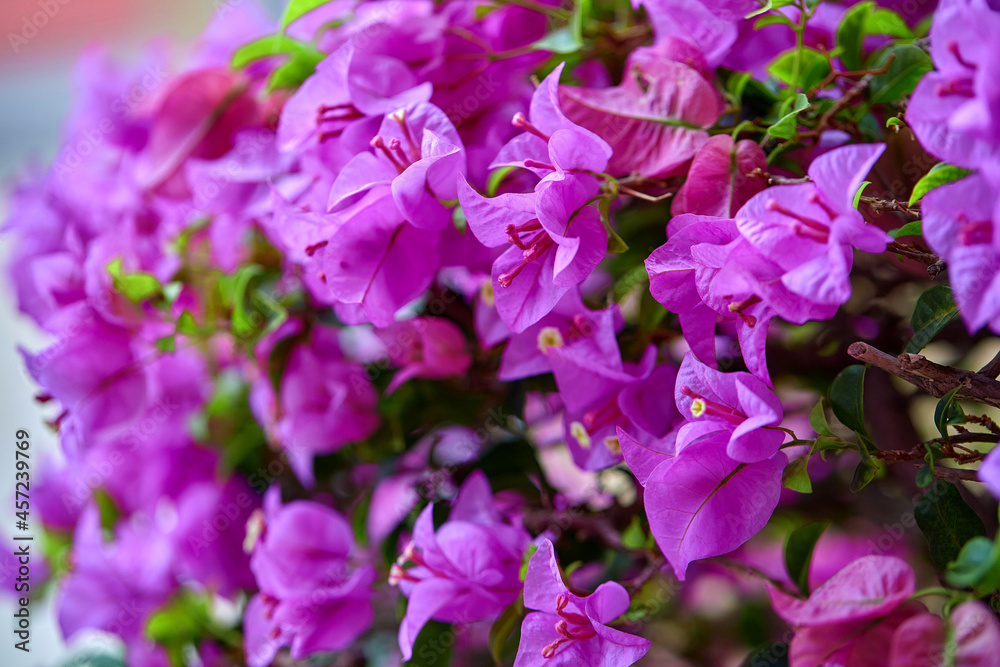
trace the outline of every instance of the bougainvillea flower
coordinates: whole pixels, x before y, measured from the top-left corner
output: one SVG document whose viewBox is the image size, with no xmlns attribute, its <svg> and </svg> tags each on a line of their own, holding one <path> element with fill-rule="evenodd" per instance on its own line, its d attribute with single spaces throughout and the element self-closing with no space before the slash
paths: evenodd
<svg viewBox="0 0 1000 667">
<path fill-rule="evenodd" d="M 279 146 L 286 151 L 294 150 L 311 138 L 321 142 L 330 137 L 338 135 L 353 122 L 369 116 L 380 116 L 411 104 L 429 101 L 432 87 L 429 82 L 420 83 L 408 67 L 401 61 L 393 57 L 373 54 L 359 55 L 353 41 L 349 41 L 318 64 L 314 74 L 308 78 L 284 106 L 279 125 Z"/>
<path fill-rule="evenodd" d="M 374 616 L 371 600 L 375 571 L 371 565 L 356 563 L 357 554 L 351 525 L 334 510 L 312 501 L 295 501 L 282 505 L 278 487 L 272 487 L 265 498 L 264 511 L 252 519 L 248 527 L 248 546 L 252 549 L 251 566 L 261 592 L 250 599 L 244 618 L 245 647 L 248 664 L 252 667 L 264 667 L 270 664 L 280 646 L 290 646 L 293 658 L 299 660 L 319 651 L 335 651 L 345 648 L 370 626 Z"/>
<path fill-rule="evenodd" d="M 492 276 L 494 300 L 500 316 L 512 331 L 519 333 L 548 314 L 568 291 L 588 277 L 604 257 L 607 249 L 607 235 L 596 208 L 587 204 L 597 190 L 597 178 L 555 172 L 540 180 L 533 194 L 507 194 L 485 199 L 464 182 L 459 184 L 459 199 L 473 233 L 484 245 L 491 247 L 510 246 L 493 264 Z"/>
<path fill-rule="evenodd" d="M 390 393 L 410 379 L 418 377 L 437 379 L 464 374 L 473 362 L 466 348 L 465 339 L 460 329 L 453 323 L 442 318 L 424 317 L 395 323 L 376 332 L 385 346 L 388 357 L 393 364 L 401 367 L 385 390 Z"/>
<path fill-rule="evenodd" d="M 780 451 L 768 460 L 748 464 L 735 461 L 726 454 L 727 438 L 715 437 L 693 443 L 655 468 L 646 480 L 644 498 L 645 508 L 654 538 L 679 579 L 684 580 L 688 565 L 691 561 L 725 554 L 735 549 L 759 532 L 771 517 L 780 495 L 782 473 L 787 461 Z M 684 484 L 676 484 L 679 479 L 685 480 Z"/>
<path fill-rule="evenodd" d="M 626 667 L 635 663 L 649 651 L 650 641 L 608 626 L 628 610 L 630 601 L 627 591 L 615 581 L 603 583 L 590 595 L 580 596 L 567 589 L 551 540 L 544 540 L 529 562 L 524 585 L 524 606 L 530 610 L 522 624 L 520 643 L 514 667 L 566 666 L 572 664 L 608 667 Z"/>
<path fill-rule="evenodd" d="M 399 631 L 399 644 L 405 660 L 411 659 L 414 642 L 421 628 L 431 619 L 452 623 L 465 624 L 497 617 L 521 592 L 519 573 L 523 553 L 531 537 L 520 525 L 512 524 L 500 514 L 485 475 L 476 470 L 461 486 L 446 523 L 435 531 L 433 517 L 433 505 L 428 505 L 416 520 L 412 540 L 391 570 L 390 583 L 397 584 L 408 599 L 407 610 Z"/>
<path fill-rule="evenodd" d="M 465 172 L 465 153 L 461 139 L 451 122 L 439 108 L 427 103 L 421 103 L 393 111 L 386 115 L 371 145 L 374 152 L 361 152 L 349 161 L 339 173 L 331 191 L 329 205 L 333 208 L 343 207 L 346 202 L 356 201 L 364 192 L 380 185 L 389 185 L 396 203 L 404 217 L 413 225 L 422 229 L 441 229 L 452 223 L 452 214 L 441 202 L 456 199 L 457 176 Z"/>
<path fill-rule="evenodd" d="M 929 153 L 952 164 L 971 169 L 987 167 L 1000 158 L 1000 87 L 992 71 L 994 51 L 989 47 L 989 36 L 1000 32 L 1000 10 L 993 4 L 979 0 L 960 0 L 943 4 L 935 16 L 930 32 L 931 56 L 937 71 L 928 72 L 916 87 L 907 110 L 906 119 L 920 142 Z"/>
<path fill-rule="evenodd" d="M 979 173 L 934 189 L 924 197 L 921 206 L 926 225 L 925 237 L 933 250 L 947 262 L 952 289 L 963 321 L 970 332 L 975 332 L 987 325 L 996 332 L 1000 332 L 1000 236 L 997 232 L 997 224 L 1000 220 L 1000 194 L 988 178 Z"/>
<path fill-rule="evenodd" d="M 779 399 L 763 381 L 751 374 L 742 372 L 724 373 L 704 365 L 688 352 L 677 375 L 676 398 L 678 410 L 689 422 L 680 428 L 677 438 L 677 452 L 682 451 L 693 442 L 712 434 L 723 433 L 728 435 L 727 454 L 736 461 L 751 463 L 769 459 L 778 451 L 785 434 L 781 431 L 771 428 L 780 424 L 782 417 L 782 408 Z"/>
<path fill-rule="evenodd" d="M 881 253 L 891 239 L 884 231 L 867 223 L 853 205 L 853 199 L 865 177 L 884 150 L 884 145 L 865 144 L 843 147 L 824 154 L 815 160 L 809 168 L 810 183 L 772 187 L 754 196 L 735 216 L 740 232 L 760 253 L 783 269 L 782 284 L 789 290 L 807 300 L 820 304 L 839 305 L 847 301 L 851 293 L 849 274 L 852 264 L 851 247 L 874 253 Z"/>
</svg>

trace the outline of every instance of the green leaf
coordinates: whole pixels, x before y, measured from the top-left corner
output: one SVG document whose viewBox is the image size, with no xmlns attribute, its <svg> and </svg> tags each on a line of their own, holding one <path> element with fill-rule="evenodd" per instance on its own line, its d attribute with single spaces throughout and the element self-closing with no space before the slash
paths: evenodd
<svg viewBox="0 0 1000 667">
<path fill-rule="evenodd" d="M 856 71 L 861 69 L 863 44 L 865 36 L 865 25 L 866 17 L 871 11 L 875 3 L 870 1 L 858 3 L 846 11 L 836 32 L 836 45 L 841 49 L 840 58 L 847 70 Z"/>
<path fill-rule="evenodd" d="M 949 585 L 961 588 L 972 588 L 981 595 L 985 595 L 1000 588 L 1000 545 L 982 536 L 975 536 L 968 540 L 962 547 L 956 559 L 949 564 L 945 579 Z"/>
<path fill-rule="evenodd" d="M 288 62 L 277 68 L 272 72 L 268 80 L 268 91 L 289 88 L 297 88 L 310 76 L 314 73 L 316 67 L 324 56 L 318 52 L 302 51 L 294 54 Z"/>
<path fill-rule="evenodd" d="M 196 322 L 191 312 L 187 310 L 184 310 L 178 319 L 176 325 L 176 332 L 188 335 L 197 335 L 199 330 Z"/>
<path fill-rule="evenodd" d="M 584 28 L 593 10 L 593 0 L 577 0 L 571 22 L 571 27 L 574 37 L 579 43 L 583 44 L 583 38 Z"/>
<path fill-rule="evenodd" d="M 123 259 L 116 257 L 106 268 L 112 279 L 113 287 L 130 301 L 134 303 L 139 304 L 161 293 L 162 287 L 158 279 L 149 273 L 141 272 L 123 272 Z"/>
<path fill-rule="evenodd" d="M 919 297 L 911 319 L 911 326 L 914 332 L 914 337 L 906 344 L 905 353 L 918 353 L 958 314 L 957 307 L 953 299 L 950 287 L 942 285 L 937 285 L 927 290 Z"/>
<path fill-rule="evenodd" d="M 907 236 L 922 236 L 922 220 L 915 220 L 907 223 L 900 228 L 889 231 L 889 235 L 893 238 L 896 239 Z"/>
<path fill-rule="evenodd" d="M 934 469 L 932 465 L 924 465 L 917 472 L 915 480 L 916 484 L 921 488 L 925 488 L 934 482 Z"/>
<path fill-rule="evenodd" d="M 893 127 L 901 127 L 904 125 L 899 117 L 895 116 L 888 118 L 885 124 L 886 128 Z"/>
<path fill-rule="evenodd" d="M 935 566 L 942 569 L 958 557 L 963 546 L 972 538 L 986 535 L 984 524 L 977 514 L 966 504 L 955 485 L 943 480 L 937 480 L 917 503 L 914 510 L 916 522 L 928 542 L 931 560 Z"/>
<path fill-rule="evenodd" d="M 155 346 L 158 351 L 166 353 L 172 353 L 176 351 L 176 342 L 175 335 L 171 334 L 160 338 L 155 341 Z"/>
<path fill-rule="evenodd" d="M 801 49 L 792 49 L 781 54 L 768 66 L 767 71 L 780 81 L 794 89 L 809 90 L 819 84 L 831 73 L 830 64 L 826 56 L 815 50 L 805 47 Z"/>
<path fill-rule="evenodd" d="M 105 535 L 109 537 L 113 535 L 114 529 L 122 513 L 117 503 L 105 489 L 101 488 L 96 488 L 93 493 L 93 499 L 98 509 L 101 528 Z"/>
<path fill-rule="evenodd" d="M 451 663 L 452 648 L 455 643 L 454 630 L 451 625 L 437 621 L 430 620 L 421 630 L 415 641 L 411 660 L 402 664 L 406 667 L 448 667 Z"/>
<path fill-rule="evenodd" d="M 913 206 L 923 198 L 928 192 L 937 187 L 959 180 L 972 173 L 971 171 L 942 162 L 937 164 L 925 175 L 915 185 L 909 201 L 909 206 Z"/>
<path fill-rule="evenodd" d="M 489 632 L 489 646 L 490 652 L 497 666 L 500 667 L 503 663 L 504 649 L 515 629 L 519 626 L 525 611 L 522 592 L 514 602 L 506 608 L 491 626 Z"/>
<path fill-rule="evenodd" d="M 830 399 L 833 412 L 840 422 L 849 428 L 861 434 L 867 434 L 864 422 L 863 391 L 866 367 L 862 365 L 853 365 L 847 367 L 837 375 L 830 387 Z"/>
<path fill-rule="evenodd" d="M 833 437 L 835 435 L 830 428 L 826 417 L 825 406 L 825 399 L 821 398 L 810 414 L 809 422 L 812 429 L 819 435 L 829 436 Z"/>
<path fill-rule="evenodd" d="M 896 56 L 885 73 L 874 75 L 869 86 L 869 100 L 871 104 L 887 104 L 897 101 L 911 93 L 924 74 L 933 68 L 930 57 L 925 50 L 911 44 L 892 45 L 880 55 L 872 69 L 883 68 L 891 55 Z"/>
<path fill-rule="evenodd" d="M 747 85 L 752 77 L 752 73 L 740 71 L 731 74 L 726 82 L 726 89 L 734 101 L 738 103 L 742 101 L 743 95 Z"/>
<path fill-rule="evenodd" d="M 797 459 L 788 464 L 783 472 L 782 479 L 783 486 L 792 490 L 802 493 L 812 493 L 812 488 L 811 481 L 808 472 L 809 455 Z"/>
<path fill-rule="evenodd" d="M 633 517 L 632 521 L 628 527 L 622 532 L 622 545 L 631 550 L 639 550 L 644 548 L 647 542 L 647 538 L 638 517 Z"/>
<path fill-rule="evenodd" d="M 806 524 L 792 531 L 786 538 L 784 548 L 784 560 L 787 572 L 790 578 L 804 595 L 809 595 L 809 587 L 808 583 L 810 562 L 816 543 L 829 524 L 828 522 L 815 522 Z"/>
<path fill-rule="evenodd" d="M 794 3 L 796 0 L 766 0 L 759 9 L 749 13 L 744 18 L 748 19 L 761 15 L 773 9 L 777 9 Z"/>
<path fill-rule="evenodd" d="M 281 22 L 282 30 L 299 18 L 325 4 L 331 0 L 290 0 L 284 11 Z"/>
<path fill-rule="evenodd" d="M 153 613 L 145 627 L 145 634 L 148 639 L 162 646 L 182 649 L 185 645 L 193 643 L 202 637 L 212 625 L 207 601 L 204 597 L 185 592 L 172 599 Z"/>
<path fill-rule="evenodd" d="M 779 120 L 767 129 L 767 134 L 776 138 L 789 139 L 794 138 L 797 128 L 796 122 L 798 114 L 810 106 L 808 99 L 805 95 L 800 93 L 793 99 L 790 98 L 783 103 L 781 107 L 780 116 Z"/>
<path fill-rule="evenodd" d="M 523 582 L 526 576 L 528 564 L 531 559 L 539 547 L 534 544 L 528 544 L 522 557 L 522 562 L 519 575 L 521 581 Z"/>
<path fill-rule="evenodd" d="M 616 303 L 620 303 L 626 299 L 633 291 L 648 284 L 649 280 L 649 275 L 644 265 L 640 264 L 628 270 L 614 285 L 611 292 L 611 298 Z"/>
<path fill-rule="evenodd" d="M 856 210 L 858 208 L 860 201 L 862 195 L 867 186 L 872 183 L 869 181 L 863 181 L 854 195 L 853 202 L 853 206 Z"/>
<path fill-rule="evenodd" d="M 858 445 L 862 456 L 861 460 L 855 470 L 850 485 L 851 492 L 858 492 L 873 481 L 879 469 L 878 465 L 872 458 L 865 444 L 862 443 Z"/>
<path fill-rule="evenodd" d="M 781 25 L 786 25 L 794 29 L 797 28 L 797 23 L 791 19 L 781 14 L 771 14 L 760 17 L 754 25 L 754 30 L 759 30 L 770 25 L 780 24 Z"/>
<path fill-rule="evenodd" d="M 453 223 L 457 230 L 464 233 L 467 226 L 467 219 L 462 208 L 460 206 L 456 206 L 452 211 Z"/>
<path fill-rule="evenodd" d="M 889 9 L 883 8 L 877 8 L 866 16 L 864 28 L 867 35 L 884 35 L 904 39 L 911 39 L 914 37 L 913 33 L 899 14 Z"/>
<path fill-rule="evenodd" d="M 563 55 L 578 52 L 584 45 L 582 40 L 577 37 L 571 27 L 564 27 L 553 31 L 541 39 L 532 44 L 533 50 L 541 50 Z"/>
<path fill-rule="evenodd" d="M 308 45 L 282 34 L 275 34 L 254 41 L 243 46 L 234 53 L 231 62 L 232 69 L 241 69 L 256 61 L 273 56 L 299 52 L 313 48 Z"/>
<path fill-rule="evenodd" d="M 499 168 L 491 172 L 488 178 L 487 191 L 487 196 L 491 198 L 496 196 L 498 190 L 503 181 L 515 168 L 512 166 L 508 166 Z"/>
<path fill-rule="evenodd" d="M 956 400 L 956 396 L 957 392 L 960 387 L 956 387 L 938 401 L 935 411 L 934 419 L 935 424 L 942 436 L 946 439 L 949 437 L 947 426 L 965 423 L 966 417 L 964 411 Z"/>
</svg>

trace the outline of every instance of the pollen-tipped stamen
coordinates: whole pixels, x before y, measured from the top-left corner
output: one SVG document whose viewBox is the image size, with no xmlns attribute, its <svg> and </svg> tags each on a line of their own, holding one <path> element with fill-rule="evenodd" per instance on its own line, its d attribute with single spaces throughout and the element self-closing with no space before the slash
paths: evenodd
<svg viewBox="0 0 1000 667">
<path fill-rule="evenodd" d="M 734 409 L 722 404 L 708 399 L 694 391 L 691 387 L 685 385 L 680 388 L 680 392 L 693 400 L 690 410 L 693 417 L 698 418 L 707 415 L 717 417 L 736 425 L 740 424 L 746 419 L 746 415 L 740 413 Z"/>
<path fill-rule="evenodd" d="M 528 132 L 540 138 L 546 142 L 550 141 L 550 137 L 544 133 L 528 121 L 526 116 L 523 113 L 519 112 L 514 115 L 512 121 L 512 125 L 518 128 Z"/>
</svg>

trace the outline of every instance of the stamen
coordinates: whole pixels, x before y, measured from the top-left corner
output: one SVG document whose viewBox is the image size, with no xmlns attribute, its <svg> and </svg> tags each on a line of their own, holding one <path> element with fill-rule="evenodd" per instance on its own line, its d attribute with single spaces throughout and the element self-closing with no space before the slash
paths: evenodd
<svg viewBox="0 0 1000 667">
<path fill-rule="evenodd" d="M 730 407 L 707 399 L 697 393 L 687 385 L 680 387 L 680 392 L 693 400 L 690 410 L 693 417 L 699 418 L 705 415 L 715 416 L 736 425 L 741 424 L 747 417 L 741 413 Z"/>
<path fill-rule="evenodd" d="M 809 194 L 807 198 L 809 202 L 817 205 L 822 208 L 830 218 L 836 218 L 838 214 L 835 210 L 830 207 L 826 202 L 818 193 L 814 191 Z"/>
<path fill-rule="evenodd" d="M 761 302 L 761 297 L 754 295 L 742 301 L 734 303 L 730 303 L 727 308 L 732 313 L 739 313 L 748 308 Z"/>
<path fill-rule="evenodd" d="M 766 210 L 774 211 L 798 221 L 802 225 L 793 225 L 795 233 L 818 241 L 824 243 L 828 240 L 829 234 L 829 226 L 790 210 L 782 206 L 775 199 L 768 199 L 765 205 Z"/>
<path fill-rule="evenodd" d="M 400 124 L 404 137 L 406 140 L 411 152 L 416 155 L 420 155 L 421 151 L 419 146 L 415 142 L 413 137 L 410 132 L 406 119 L 406 109 L 400 109 L 389 116 L 394 120 Z M 407 160 L 408 163 L 412 161 Z"/>
<path fill-rule="evenodd" d="M 519 112 L 514 115 L 512 121 L 512 125 L 518 128 L 528 132 L 542 139 L 543 141 L 548 142 L 550 139 L 549 135 L 545 134 L 535 126 L 529 122 L 524 114 Z"/>
<path fill-rule="evenodd" d="M 954 41 L 950 41 L 947 46 L 948 50 L 955 58 L 958 63 L 967 68 L 973 70 L 978 70 L 977 66 L 965 60 L 961 55 L 959 42 Z"/>
<path fill-rule="evenodd" d="M 549 163 L 545 163 L 531 159 L 525 159 L 524 162 L 525 167 L 530 168 L 547 169 L 553 171 L 557 170 L 555 166 Z"/>
<path fill-rule="evenodd" d="M 588 432 L 582 423 L 578 421 L 573 421 L 570 426 L 570 432 L 572 436 L 583 449 L 588 449 L 592 446 L 592 442 Z"/>
<path fill-rule="evenodd" d="M 312 257 L 316 251 L 328 245 L 329 241 L 325 240 L 306 247 L 305 252 L 307 256 Z"/>
<path fill-rule="evenodd" d="M 401 162 L 395 152 L 391 147 L 394 141 L 398 147 L 398 139 L 391 140 L 390 145 L 386 144 L 382 136 L 378 135 L 371 140 L 370 144 L 373 149 L 381 150 L 383 153 L 395 167 L 399 173 L 403 173 L 408 165 Z"/>
<path fill-rule="evenodd" d="M 556 327 L 545 327 L 539 331 L 537 338 L 537 343 L 538 349 L 545 354 L 550 348 L 562 348 L 565 342 L 561 333 Z"/>
</svg>

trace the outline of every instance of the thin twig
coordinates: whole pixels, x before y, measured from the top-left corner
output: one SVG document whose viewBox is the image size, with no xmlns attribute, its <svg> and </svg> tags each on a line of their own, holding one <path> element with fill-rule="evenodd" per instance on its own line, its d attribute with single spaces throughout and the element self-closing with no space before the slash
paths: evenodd
<svg viewBox="0 0 1000 667">
<path fill-rule="evenodd" d="M 978 371 L 979 374 L 988 377 L 996 379 L 1000 374 L 1000 352 L 998 352 L 996 356 Z"/>
<path fill-rule="evenodd" d="M 860 202 L 867 204 L 877 213 L 889 211 L 898 212 L 912 217 L 916 219 L 920 218 L 920 213 L 919 208 L 912 208 L 893 199 L 889 200 L 861 195 Z"/>
</svg>

